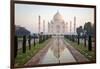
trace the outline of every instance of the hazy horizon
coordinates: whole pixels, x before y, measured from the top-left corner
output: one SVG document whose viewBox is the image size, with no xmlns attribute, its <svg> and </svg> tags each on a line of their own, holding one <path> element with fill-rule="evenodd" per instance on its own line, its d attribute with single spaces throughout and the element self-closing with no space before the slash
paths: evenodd
<svg viewBox="0 0 100 69">
<path fill-rule="evenodd" d="M 32 32 L 30 33 L 38 33 L 38 17 L 40 14 L 41 18 L 41 31 L 43 31 L 43 27 L 42 23 L 43 25 L 43 20 L 45 20 L 46 33 L 48 30 L 48 22 L 50 22 L 53 18 L 53 17 L 56 13 L 58 10 L 59 12 L 62 16 L 64 20 L 64 21 L 68 23 L 68 31 L 65 32 L 69 32 L 69 29 L 70 21 L 72 21 L 72 30 L 73 32 L 74 17 L 75 15 L 76 17 L 76 27 L 79 27 L 81 25 L 82 27 L 85 23 L 86 22 L 91 22 L 93 25 L 94 21 L 94 8 L 85 8 L 73 7 L 69 7 L 65 6 L 67 7 L 53 6 L 41 5 L 37 5 L 21 4 L 15 4 L 15 25 L 19 25 L 23 27 L 24 27 L 30 31 Z"/>
</svg>

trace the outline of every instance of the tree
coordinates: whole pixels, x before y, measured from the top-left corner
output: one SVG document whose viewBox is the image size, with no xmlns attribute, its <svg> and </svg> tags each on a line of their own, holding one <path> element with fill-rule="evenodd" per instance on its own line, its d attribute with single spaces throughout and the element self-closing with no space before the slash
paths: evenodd
<svg viewBox="0 0 100 69">
<path fill-rule="evenodd" d="M 35 40 L 36 37 L 34 33 L 33 35 L 34 43 L 34 47 L 36 45 Z"/>
<path fill-rule="evenodd" d="M 18 43 L 18 39 L 16 35 L 14 38 L 14 58 L 16 58 L 17 54 Z"/>
<path fill-rule="evenodd" d="M 93 28 L 92 27 L 91 22 L 87 22 L 86 24 L 85 22 L 84 29 L 86 32 L 87 37 L 88 35 L 88 50 L 91 51 L 92 49 L 92 42 L 91 37 L 93 32 Z"/>
<path fill-rule="evenodd" d="M 31 48 L 31 36 L 29 34 L 29 41 L 28 39 L 29 47 L 29 51 Z"/>
<path fill-rule="evenodd" d="M 23 36 L 23 53 L 27 52 L 26 51 L 26 36 Z"/>
<path fill-rule="evenodd" d="M 88 35 L 92 35 L 92 27 L 91 22 L 87 22 L 86 24 L 85 22 L 84 29 L 85 30 L 87 35 L 90 36 Z"/>
<path fill-rule="evenodd" d="M 92 35 L 94 38 L 95 34 L 95 24 L 93 24 L 92 27 Z"/>
<path fill-rule="evenodd" d="M 86 37 L 87 39 L 86 35 L 86 31 L 84 29 L 83 39 L 84 37 L 84 46 L 86 46 Z"/>
<path fill-rule="evenodd" d="M 77 28 L 76 31 L 78 35 L 78 44 L 80 44 L 80 36 L 83 31 L 82 26 L 81 26 Z"/>
</svg>

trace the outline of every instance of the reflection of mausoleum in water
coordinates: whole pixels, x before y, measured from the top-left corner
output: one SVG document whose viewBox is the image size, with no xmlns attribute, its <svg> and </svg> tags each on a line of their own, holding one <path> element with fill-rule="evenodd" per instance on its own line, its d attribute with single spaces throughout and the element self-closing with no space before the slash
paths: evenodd
<svg viewBox="0 0 100 69">
<path fill-rule="evenodd" d="M 49 26 L 48 30 L 49 28 L 49 33 L 53 35 L 64 35 L 65 31 L 65 24 L 64 20 L 62 16 L 58 11 L 54 16 L 50 23 L 49 22 Z"/>
</svg>

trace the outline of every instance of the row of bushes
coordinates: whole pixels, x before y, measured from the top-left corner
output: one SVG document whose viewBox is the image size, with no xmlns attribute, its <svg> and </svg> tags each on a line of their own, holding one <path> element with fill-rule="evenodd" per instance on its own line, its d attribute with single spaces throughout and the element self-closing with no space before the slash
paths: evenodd
<svg viewBox="0 0 100 69">
<path fill-rule="evenodd" d="M 86 40 L 88 40 L 88 50 L 91 51 L 92 49 L 92 36 L 86 36 L 88 37 L 85 36 L 82 38 L 78 35 L 65 35 L 63 36 L 71 41 L 76 42 L 77 42 L 78 46 L 80 43 L 80 39 L 85 39 L 84 40 L 84 45 L 86 48 Z"/>
<path fill-rule="evenodd" d="M 31 48 L 31 40 L 34 39 L 34 46 L 36 46 L 36 39 L 38 38 L 34 37 L 30 36 L 31 35 L 27 36 L 23 35 L 25 36 L 22 36 L 19 38 L 23 38 L 22 47 L 22 52 L 25 53 L 26 53 L 26 42 L 28 38 L 29 51 Z M 14 58 L 16 58 L 18 49 L 18 38 L 20 37 L 16 36 L 14 38 Z M 38 39 L 39 37 L 39 43 L 43 43 L 43 42 L 51 37 L 51 35 L 39 35 Z"/>
</svg>

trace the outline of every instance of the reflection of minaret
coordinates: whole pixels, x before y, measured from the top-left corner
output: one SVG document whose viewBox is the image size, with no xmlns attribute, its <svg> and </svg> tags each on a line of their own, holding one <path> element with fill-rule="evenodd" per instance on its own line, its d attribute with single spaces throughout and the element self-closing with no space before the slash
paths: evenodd
<svg viewBox="0 0 100 69">
<path fill-rule="evenodd" d="M 74 34 L 76 31 L 76 16 L 74 16 Z"/>
<path fill-rule="evenodd" d="M 40 14 L 39 16 L 38 19 L 39 17 L 38 29 L 38 33 L 40 33 Z"/>
<path fill-rule="evenodd" d="M 72 21 L 70 21 L 70 35 L 72 32 Z"/>
<path fill-rule="evenodd" d="M 43 20 L 43 33 L 45 33 L 45 20 Z"/>
</svg>

